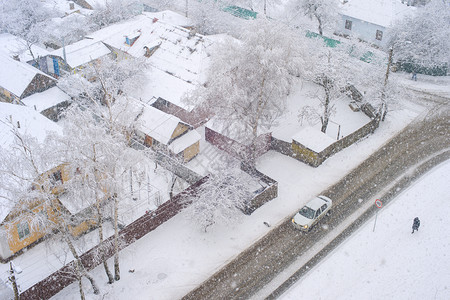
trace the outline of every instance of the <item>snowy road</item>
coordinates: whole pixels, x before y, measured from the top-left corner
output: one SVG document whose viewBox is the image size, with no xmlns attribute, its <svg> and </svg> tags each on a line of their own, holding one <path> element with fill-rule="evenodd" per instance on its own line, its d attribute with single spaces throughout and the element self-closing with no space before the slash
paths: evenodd
<svg viewBox="0 0 450 300">
<path fill-rule="evenodd" d="M 274 277 L 336 228 L 357 209 L 365 205 L 374 195 L 388 201 L 410 184 L 414 179 L 424 173 L 434 165 L 449 158 L 450 154 L 449 110 L 447 104 L 429 114 L 420 122 L 412 123 L 363 163 L 347 175 L 343 179 L 323 193 L 333 199 L 335 203 L 332 216 L 322 221 L 328 225 L 324 227 L 316 226 L 309 234 L 303 234 L 293 229 L 289 217 L 279 226 L 275 228 L 197 288 L 182 299 L 247 299 L 271 281 Z M 373 214 L 369 211 L 350 226 L 358 226 Z M 323 251 L 316 261 L 328 253 Z M 391 188 L 398 179 L 398 184 Z M 405 174 L 409 175 L 399 180 Z M 270 297 L 276 297 L 276 293 Z M 345 238 L 345 233 L 341 238 Z"/>
</svg>

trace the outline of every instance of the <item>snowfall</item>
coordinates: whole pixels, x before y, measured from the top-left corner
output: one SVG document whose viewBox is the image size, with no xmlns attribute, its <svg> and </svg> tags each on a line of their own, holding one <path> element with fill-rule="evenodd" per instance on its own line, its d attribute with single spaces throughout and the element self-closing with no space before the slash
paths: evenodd
<svg viewBox="0 0 450 300">
<path fill-rule="evenodd" d="M 88 281 L 83 281 L 88 299 L 179 299 L 203 282 L 278 224 L 289 218 L 308 200 L 339 180 L 410 123 L 424 118 L 431 105 L 412 99 L 396 106 L 373 135 L 334 155 L 317 168 L 313 168 L 296 160 L 271 151 L 259 158 L 256 168 L 279 182 L 279 196 L 258 209 L 250 216 L 242 215 L 239 222 L 231 226 L 216 225 L 204 233 L 183 211 L 122 251 L 120 255 L 121 271 L 121 280 L 109 286 L 101 265 L 90 272 L 101 288 L 101 295 L 94 295 Z M 367 298 L 421 299 L 425 298 L 450 299 L 450 290 L 444 285 L 450 283 L 450 260 L 445 257 L 449 245 L 450 235 L 444 233 L 444 221 L 449 214 L 450 207 L 441 204 L 448 198 L 449 188 L 444 176 L 450 171 L 450 164 L 446 163 L 423 177 L 388 206 L 380 209 L 375 230 L 372 232 L 374 220 L 368 221 L 367 226 L 361 229 L 305 277 L 285 295 L 286 299 L 302 298 L 306 299 Z M 17 279 L 22 291 L 45 278 L 50 270 L 56 271 L 71 256 L 64 253 L 57 253 L 53 244 L 43 242 L 14 259 L 14 263 L 23 270 Z M 268 294 L 292 274 L 317 251 L 338 234 L 356 217 L 350 217 L 323 239 L 262 291 L 254 297 L 258 300 Z M 408 74 L 397 74 L 401 82 L 416 89 L 450 97 L 450 77 L 439 79 L 424 76 L 416 82 L 411 81 Z M 225 154 L 202 140 L 201 153 L 187 166 L 204 175 L 208 173 L 210 163 Z M 78 285 L 72 284 L 51 299 L 79 299 Z M 417 233 L 411 235 L 412 219 L 417 216 L 421 219 L 422 225 Z M 295 114 L 285 115 L 285 124 L 294 123 Z M 344 119 L 359 115 L 348 109 Z M 6 276 L 7 265 L 0 265 L 0 272 Z M 378 195 L 367 201 L 371 206 Z M 91 232 L 90 238 L 95 240 L 95 232 Z M 297 93 L 309 94 L 304 89 Z"/>
<path fill-rule="evenodd" d="M 99 266 L 92 271 L 101 288 L 101 295 L 94 296 L 87 280 L 84 284 L 89 298 L 100 299 L 104 297 L 108 299 L 179 299 L 204 281 L 275 226 L 291 216 L 309 199 L 337 181 L 356 166 L 408 124 L 424 117 L 429 107 L 424 102 L 422 106 L 415 101 L 407 101 L 397 107 L 374 134 L 328 159 L 319 168 L 313 168 L 293 159 L 271 151 L 262 156 L 257 163 L 258 169 L 279 182 L 279 196 L 257 210 L 250 216 L 242 215 L 240 222 L 231 227 L 217 225 L 205 233 L 192 223 L 191 219 L 182 212 L 121 252 L 121 280 L 111 285 L 107 284 L 103 268 Z M 307 299 L 372 299 L 388 298 L 397 299 L 449 299 L 450 288 L 445 286 L 450 282 L 450 259 L 446 258 L 446 251 L 449 247 L 450 235 L 444 233 L 446 217 L 450 214 L 450 206 L 442 205 L 442 201 L 449 198 L 449 188 L 446 176 L 450 170 L 450 163 L 445 163 L 419 180 L 388 206 L 380 209 L 374 233 L 372 220 L 304 278 L 285 295 L 286 299 L 302 298 Z M 415 84 L 413 88 L 450 96 L 449 77 L 439 81 L 431 77 L 423 77 L 420 82 L 412 82 L 405 73 L 400 79 L 406 85 Z M 332 232 L 282 274 L 266 287 L 269 292 L 295 271 L 297 267 L 322 247 L 352 221 L 351 216 L 341 227 Z M 188 165 L 198 172 L 207 172 L 208 163 L 223 154 L 207 143 L 202 143 L 202 154 Z M 76 284 L 71 284 L 52 299 L 79 299 L 79 293 Z M 417 216 L 421 219 L 422 225 L 417 233 L 411 234 L 412 219 Z M 368 203 L 373 204 L 378 195 L 374 195 Z M 262 298 L 265 294 L 256 294 L 255 299 Z M 267 227 L 263 222 L 269 223 L 272 227 Z"/>
</svg>

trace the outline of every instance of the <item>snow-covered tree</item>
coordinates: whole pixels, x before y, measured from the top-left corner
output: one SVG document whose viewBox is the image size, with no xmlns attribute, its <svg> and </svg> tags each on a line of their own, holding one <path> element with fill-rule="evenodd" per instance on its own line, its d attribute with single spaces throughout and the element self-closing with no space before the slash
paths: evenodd
<svg viewBox="0 0 450 300">
<path fill-rule="evenodd" d="M 38 0 L 13 0 L 9 1 L 0 1 L 0 32 L 7 32 L 21 37 L 27 40 L 29 39 L 29 35 L 32 30 L 32 27 L 52 16 L 51 12 L 43 6 L 42 2 Z"/>
<path fill-rule="evenodd" d="M 188 101 L 208 107 L 225 126 L 234 128 L 239 131 L 243 138 L 249 140 L 251 147 L 256 147 L 256 141 L 259 134 L 270 127 L 273 121 L 284 111 L 286 98 L 291 88 L 292 77 L 300 74 L 302 66 L 302 44 L 296 33 L 292 33 L 286 26 L 263 19 L 250 22 L 249 27 L 244 30 L 240 40 L 234 40 L 228 39 L 223 42 L 212 57 L 212 61 L 209 69 L 208 80 L 204 87 L 200 87 L 189 97 Z M 254 157 L 248 157 L 249 161 L 253 161 Z"/>
<path fill-rule="evenodd" d="M 199 2 L 195 1 L 190 3 L 189 8 L 190 13 L 189 17 L 194 23 L 194 27 L 199 33 L 207 35 L 223 33 L 227 33 L 235 36 L 246 21 L 235 17 L 227 12 L 223 11 L 224 3 L 212 0 Z"/>
<path fill-rule="evenodd" d="M 123 190 L 119 184 L 126 173 L 136 161 L 135 160 L 127 161 L 128 158 L 140 159 L 140 153 L 126 154 L 133 149 L 128 147 L 134 130 L 133 123 L 137 114 L 134 107 L 129 104 L 126 96 L 128 92 L 139 89 L 145 79 L 145 63 L 132 58 L 117 61 L 106 57 L 83 69 L 82 75 L 78 74 L 68 76 L 59 82 L 59 86 L 74 98 L 77 103 L 88 109 L 90 113 L 96 116 L 97 122 L 100 122 L 107 134 L 116 144 L 103 140 L 107 144 L 97 145 L 103 150 L 103 156 L 109 158 L 105 161 L 97 161 L 104 166 L 96 165 L 91 171 L 95 169 L 106 173 L 108 181 L 98 185 L 106 188 L 113 200 L 115 238 L 114 239 L 115 254 L 114 258 L 115 274 L 115 281 L 120 279 L 119 257 L 118 218 L 118 207 L 121 200 L 124 196 Z M 81 157 L 93 163 L 93 155 Z M 92 136 L 90 143 L 101 141 Z M 91 143 L 91 148 L 87 145 L 88 152 L 93 147 Z M 77 125 L 82 127 L 82 121 Z M 73 155 L 80 155 L 79 152 Z M 80 139 L 85 138 L 80 135 Z"/>
<path fill-rule="evenodd" d="M 433 0 L 423 7 L 417 8 L 415 14 L 406 17 L 395 25 L 389 33 L 390 39 L 388 47 L 393 49 L 394 61 L 398 61 L 415 64 L 422 67 L 441 67 L 450 64 L 450 54 L 449 56 L 450 42 L 449 38 L 450 32 L 450 0 Z"/>
<path fill-rule="evenodd" d="M 67 112 L 64 121 L 64 135 L 60 140 L 60 148 L 64 149 L 65 160 L 70 162 L 71 167 L 76 169 L 79 175 L 69 182 L 72 188 L 65 194 L 76 202 L 83 194 L 84 201 L 88 201 L 90 206 L 94 207 L 99 236 L 99 243 L 103 242 L 103 220 L 110 217 L 114 219 L 116 251 L 119 243 L 118 236 L 118 202 L 125 197 L 124 177 L 128 175 L 131 168 L 143 159 L 142 153 L 129 147 L 129 142 L 125 119 L 133 120 L 133 116 L 127 115 L 125 108 L 116 103 L 110 110 L 112 117 L 104 119 L 96 117 L 91 110 L 74 107 Z M 114 279 L 109 270 L 104 253 L 100 251 L 100 260 L 102 260 L 109 283 L 113 283 Z M 118 252 L 115 261 L 115 278 L 119 281 L 120 275 L 118 260 Z M 112 119 L 116 124 L 108 124 Z"/>
<path fill-rule="evenodd" d="M 324 35 L 323 34 L 324 29 L 334 30 L 337 22 L 339 18 L 338 12 L 339 12 L 338 4 L 338 0 L 292 0 L 288 6 L 288 11 L 295 16 L 305 16 L 309 18 L 317 21 L 318 25 L 318 31 L 320 35 Z"/>
<path fill-rule="evenodd" d="M 20 133 L 14 124 L 10 124 L 11 130 L 16 140 L 9 150 L 0 148 L 2 155 L 0 162 L 0 184 L 4 193 L 1 197 L 1 203 L 14 208 L 10 215 L 19 215 L 26 220 L 30 227 L 30 231 L 36 231 L 46 235 L 57 233 L 66 244 L 74 259 L 74 274 L 79 283 L 81 299 L 84 299 L 84 292 L 82 286 L 82 277 L 88 278 L 96 295 L 100 292 L 93 277 L 87 272 L 81 261 L 73 240 L 73 228 L 81 223 L 89 220 L 90 216 L 83 214 L 73 215 L 61 205 L 58 199 L 66 187 L 64 182 L 48 172 L 60 164 L 66 163 L 62 160 L 54 134 L 50 133 L 44 142 L 40 143 L 36 139 Z M 3 222 L 14 224 L 15 218 Z"/>
<path fill-rule="evenodd" d="M 89 17 L 92 22 L 101 28 L 105 27 L 111 24 L 124 20 L 128 19 L 138 14 L 142 13 L 141 6 L 136 1 L 132 0 L 111 0 L 109 1 L 105 1 L 104 4 L 100 4 L 97 2 L 94 6 L 94 11 Z"/>
<path fill-rule="evenodd" d="M 186 199 L 189 204 L 185 210 L 190 218 L 195 222 L 206 232 L 209 227 L 215 224 L 220 224 L 224 225 L 231 224 L 238 222 L 246 203 L 251 197 L 250 189 L 253 184 L 249 184 L 253 179 L 250 177 L 244 177 L 242 172 L 239 168 L 238 164 L 230 162 L 215 166 L 212 174 L 210 174 L 208 179 L 199 189 L 196 194 Z"/>
<path fill-rule="evenodd" d="M 72 14 L 62 18 L 54 18 L 41 22 L 33 27 L 34 35 L 36 36 L 40 43 L 52 48 L 57 48 L 74 43 L 84 38 L 84 36 L 95 29 L 95 25 L 91 23 L 89 18 L 80 14 Z"/>
<path fill-rule="evenodd" d="M 89 106 L 97 106 L 100 104 L 110 108 L 114 103 L 116 98 L 122 94 L 127 94 L 141 88 L 143 83 L 146 80 L 144 71 L 146 67 L 145 61 L 137 59 L 131 58 L 120 60 L 115 60 L 109 57 L 104 57 L 83 69 L 81 73 L 67 76 L 61 79 L 58 84 L 59 87 L 79 102 Z"/>
</svg>

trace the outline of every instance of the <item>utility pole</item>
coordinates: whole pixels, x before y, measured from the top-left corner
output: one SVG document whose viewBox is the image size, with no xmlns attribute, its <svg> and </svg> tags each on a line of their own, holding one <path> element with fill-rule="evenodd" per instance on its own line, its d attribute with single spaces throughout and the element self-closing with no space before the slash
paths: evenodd
<svg viewBox="0 0 450 300">
<path fill-rule="evenodd" d="M 382 103 L 379 112 L 380 116 L 379 116 L 381 121 L 384 121 L 385 117 L 387 113 L 387 104 L 385 99 L 386 95 L 385 96 L 386 91 L 386 87 L 388 82 L 389 75 L 392 63 L 393 57 L 393 47 L 392 45 L 389 49 L 388 58 L 388 63 L 385 75 L 385 77 L 383 89 L 381 96 L 381 101 Z"/>
</svg>

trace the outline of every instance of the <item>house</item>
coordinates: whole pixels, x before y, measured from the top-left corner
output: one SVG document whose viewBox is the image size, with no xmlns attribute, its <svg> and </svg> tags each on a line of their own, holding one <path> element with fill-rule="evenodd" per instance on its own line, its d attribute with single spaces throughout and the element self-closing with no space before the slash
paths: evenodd
<svg viewBox="0 0 450 300">
<path fill-rule="evenodd" d="M 136 121 L 136 135 L 139 141 L 148 147 L 151 147 L 157 150 L 161 150 L 173 156 L 177 157 L 184 162 L 188 162 L 198 154 L 200 149 L 199 142 L 201 138 L 200 134 L 192 128 L 192 126 L 183 122 L 178 118 L 172 115 L 166 113 L 146 104 L 136 100 L 132 100 L 137 114 Z"/>
<path fill-rule="evenodd" d="M 32 109 L 24 106 L 0 102 L 0 147 L 2 147 L 2 159 L 5 159 L 6 151 L 10 150 L 14 142 L 14 135 L 11 130 L 13 125 L 21 133 L 26 133 L 42 142 L 50 130 L 58 133 L 62 132 L 61 128 L 55 123 L 51 121 Z M 10 197 L 5 188 L 0 186 L 0 258 L 5 259 L 13 255 L 25 247 L 37 241 L 44 235 L 40 232 L 30 231 L 30 226 L 26 221 L 26 215 L 22 215 L 19 211 L 20 205 L 16 205 L 14 200 L 9 200 Z M 30 209 L 36 212 L 43 210 L 42 204 L 37 201 Z M 6 175 L 0 174 L 1 177 Z"/>
<path fill-rule="evenodd" d="M 93 39 L 84 39 L 77 42 L 58 49 L 51 52 L 52 55 L 59 57 L 63 59 L 67 65 L 70 71 L 75 72 L 81 69 L 88 64 L 99 59 L 103 57 L 111 54 L 111 52 L 101 41 Z"/>
<path fill-rule="evenodd" d="M 48 75 L 57 78 L 61 75 L 60 70 L 65 66 L 61 66 L 62 58 L 51 55 L 49 51 L 34 44 L 27 43 L 27 42 L 19 37 L 6 33 L 4 33 L 0 35 L 0 52 L 2 52 L 8 56 L 19 61 L 28 63 Z"/>
<path fill-rule="evenodd" d="M 103 41 L 119 59 L 130 57 L 145 59 L 151 67 L 147 71 L 147 83 L 138 91 L 130 95 L 168 113 L 174 114 L 185 122 L 191 124 L 195 115 L 192 111 L 195 107 L 185 104 L 182 100 L 185 94 L 189 93 L 199 85 L 205 82 L 205 71 L 209 63 L 208 52 L 213 44 L 212 40 L 193 31 L 167 22 L 172 21 L 179 24 L 186 23 L 176 17 L 176 13 L 166 11 L 157 13 L 144 13 L 133 18 L 104 28 L 89 35 L 89 38 Z"/>
<path fill-rule="evenodd" d="M 394 24 L 394 22 L 409 14 L 413 13 L 415 8 L 408 5 L 399 0 L 380 0 L 376 1 L 370 0 L 346 0 L 341 2 L 340 7 L 340 13 L 341 19 L 335 33 L 339 35 L 355 37 L 374 45 L 381 47 L 385 46 L 390 38 L 386 35 L 388 28 Z"/>
<path fill-rule="evenodd" d="M 27 64 L 13 59 L 2 53 L 0 53 L 0 101 L 14 103 L 20 103 L 22 99 L 35 93 L 44 91 L 51 87 L 56 85 L 56 80 L 39 70 Z"/>
<path fill-rule="evenodd" d="M 34 183 L 29 186 L 30 192 L 38 190 L 49 190 L 55 197 L 47 200 L 38 198 L 26 203 L 13 199 L 14 195 L 7 191 L 7 186 L 0 186 L 0 260 L 4 261 L 19 253 L 25 248 L 38 242 L 47 234 L 43 227 L 43 223 L 37 224 L 35 216 L 32 221 L 31 215 L 35 214 L 56 222 L 56 214 L 58 210 L 67 212 L 76 219 L 77 214 L 85 214 L 89 208 L 87 204 L 82 201 L 75 203 L 69 201 L 64 197 L 62 184 L 70 179 L 72 175 L 70 167 L 66 164 L 61 164 L 52 167 L 35 178 Z M 0 145 L 3 160 L 6 156 L 7 151 L 14 151 L 13 145 L 15 137 L 12 131 L 13 127 L 21 134 L 27 134 L 41 142 L 43 142 L 49 131 L 62 133 L 62 129 L 56 124 L 29 107 L 7 103 L 0 103 Z M 96 222 L 83 220 L 78 223 L 73 223 L 70 229 L 72 234 L 76 236 L 93 226 Z M 4 173 L 0 173 L 2 182 L 8 182 L 8 177 Z"/>
<path fill-rule="evenodd" d="M 207 37 L 198 34 L 191 30 L 175 25 L 166 22 L 155 17 L 162 14 L 143 13 L 129 20 L 114 24 L 97 31 L 86 37 L 102 41 L 106 45 L 116 54 L 120 57 L 124 57 L 131 56 L 137 58 L 141 58 L 146 57 L 149 64 L 157 68 L 183 80 L 194 84 L 203 81 L 202 74 L 205 68 L 208 55 L 206 49 L 213 43 Z"/>
</svg>

